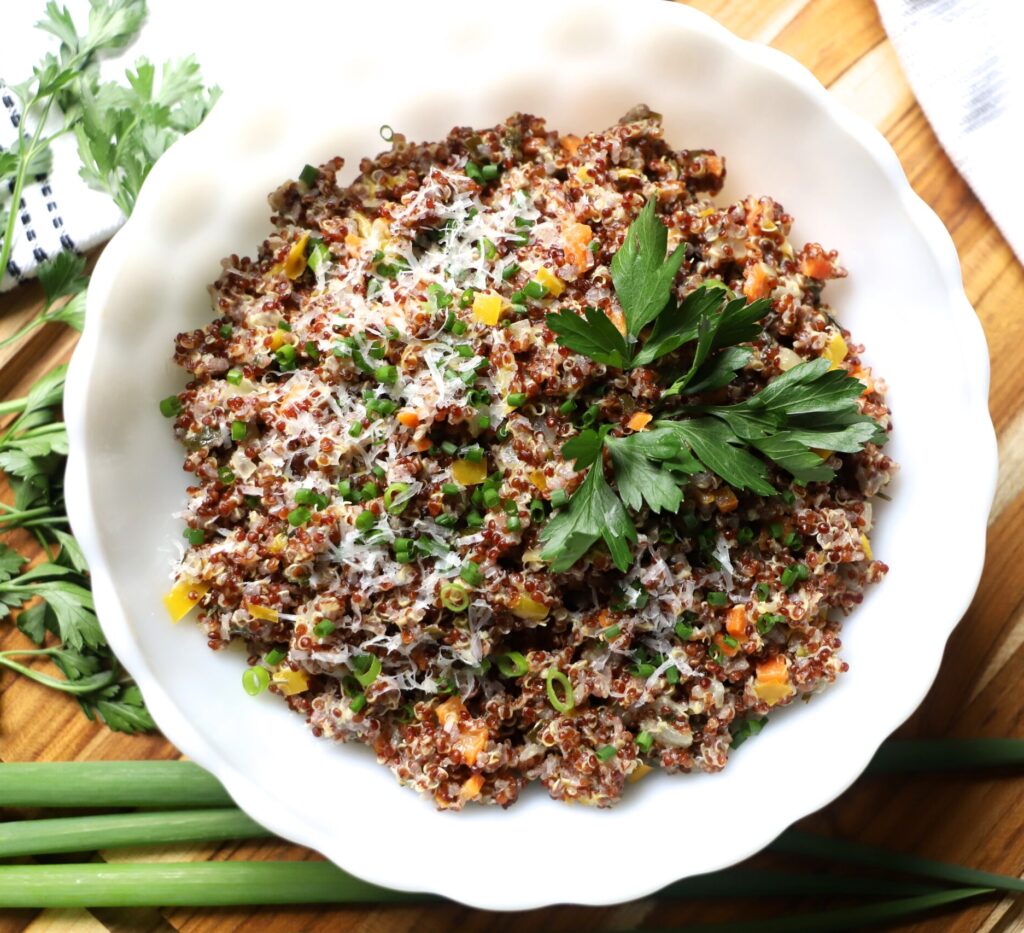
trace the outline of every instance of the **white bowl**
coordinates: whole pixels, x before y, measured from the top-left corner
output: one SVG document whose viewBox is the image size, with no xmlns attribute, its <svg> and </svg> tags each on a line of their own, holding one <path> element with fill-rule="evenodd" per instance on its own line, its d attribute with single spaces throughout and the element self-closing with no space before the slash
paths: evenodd
<svg viewBox="0 0 1024 933">
<path fill-rule="evenodd" d="M 483 909 L 525 909 L 558 902 L 608 904 L 642 896 L 682 877 L 721 868 L 758 851 L 794 821 L 831 801 L 859 775 L 879 745 L 919 704 L 935 677 L 947 637 L 967 607 L 979 578 L 996 469 L 995 437 L 987 409 L 988 359 L 982 330 L 962 290 L 956 251 L 938 219 L 912 191 L 893 152 L 877 132 L 836 104 L 808 71 L 778 52 L 739 40 L 700 13 L 660 1 L 581 0 L 556 4 L 520 1 L 512 18 L 478 2 L 425 5 L 382 26 L 374 6 L 337 5 L 311 28 L 305 48 L 289 40 L 265 79 L 231 89 L 201 128 L 173 147 L 151 173 L 131 219 L 103 252 L 89 291 L 87 326 L 69 373 L 66 408 L 71 445 L 67 498 L 72 522 L 92 568 L 97 609 L 112 647 L 138 682 L 160 728 L 183 752 L 218 777 L 245 812 L 285 838 L 310 846 L 355 875 L 395 889 L 430 891 Z M 320 741 L 274 696 L 249 697 L 241 690 L 242 655 L 210 652 L 198 626 L 169 623 L 161 602 L 182 528 L 172 515 L 184 502 L 182 454 L 156 405 L 184 383 L 170 359 L 175 333 L 203 325 L 211 315 L 206 289 L 223 255 L 252 253 L 269 229 L 266 194 L 304 165 L 341 153 L 350 164 L 382 147 L 377 128 L 387 122 L 413 139 L 439 139 L 454 125 L 492 125 L 517 109 L 544 115 L 556 129 L 579 133 L 607 126 L 639 100 L 664 113 L 667 137 L 676 147 L 712 147 L 729 160 L 725 197 L 771 193 L 797 218 L 792 238 L 838 248 L 851 277 L 829 285 L 825 296 L 890 387 L 895 429 L 889 452 L 903 467 L 889 504 L 878 510 L 873 549 L 893 570 L 843 626 L 844 656 L 852 669 L 821 696 L 779 715 L 717 775 L 650 775 L 612 811 L 564 806 L 534 788 L 509 812 L 486 807 L 446 814 L 397 783 L 366 748 Z"/>
</svg>

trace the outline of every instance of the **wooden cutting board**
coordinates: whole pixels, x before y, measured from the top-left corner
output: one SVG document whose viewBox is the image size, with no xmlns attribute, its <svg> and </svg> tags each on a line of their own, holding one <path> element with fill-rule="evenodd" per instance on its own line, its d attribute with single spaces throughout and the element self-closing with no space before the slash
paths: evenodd
<svg viewBox="0 0 1024 933">
<path fill-rule="evenodd" d="M 915 189 L 936 211 L 951 232 L 960 255 L 967 294 L 985 326 L 992 357 L 991 408 L 999 436 L 1002 467 L 989 531 L 989 556 L 976 600 L 950 641 L 938 681 L 901 736 L 1024 736 L 1024 707 L 1019 686 L 1024 670 L 1024 387 L 1024 314 L 1020 314 L 1024 269 L 940 147 L 906 81 L 871 0 L 696 0 L 694 4 L 740 35 L 782 49 L 809 67 L 837 98 L 879 127 L 894 147 Z M 0 916 L 0 931 L 178 931 L 217 933 L 246 929 L 269 933 L 305 931 L 431 931 L 608 930 L 632 927 L 668 928 L 701 921 L 750 919 L 822 906 L 808 903 L 734 901 L 657 903 L 650 899 L 605 909 L 561 907 L 521 914 L 493 914 L 455 906 L 361 908 L 43 911 L 9 911 Z M 865 842 L 1013 875 L 1024 873 L 1024 775 L 1018 778 L 894 777 L 861 779 L 844 796 L 801 825 Z M 73 701 L 6 672 L 0 675 L 0 761 L 177 758 L 178 751 L 160 736 L 126 737 L 87 722 Z M 75 336 L 60 327 L 47 327 L 12 352 L 0 351 L 0 395 L 21 396 L 36 377 L 70 356 Z M 1024 930 L 1024 901 L 996 898 L 891 929 L 956 933 Z M 316 859 L 315 854 L 291 844 L 261 842 L 98 853 L 104 860 Z M 0 338 L 11 333 L 38 310 L 42 291 L 33 283 L 0 298 Z M 12 626 L 0 630 L 1 649 L 25 647 L 24 639 Z M 921 594 L 920 613 L 942 597 L 940 577 L 933 592 Z M 615 855 L 611 852 L 595 861 L 595 873 L 614 871 Z M 957 541 L 949 541 L 950 571 L 955 572 Z M 459 871 L 459 853 L 450 853 L 453 871 Z M 31 552 L 31 540 L 11 542 Z M 957 489 L 948 490 L 954 508 Z"/>
</svg>

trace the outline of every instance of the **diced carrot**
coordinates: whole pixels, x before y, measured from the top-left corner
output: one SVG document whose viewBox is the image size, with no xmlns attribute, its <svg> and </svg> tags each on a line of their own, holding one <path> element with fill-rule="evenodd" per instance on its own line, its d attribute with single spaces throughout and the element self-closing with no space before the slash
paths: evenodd
<svg viewBox="0 0 1024 933">
<path fill-rule="evenodd" d="M 459 797 L 465 800 L 473 799 L 479 795 L 485 782 L 484 776 L 479 774 L 472 776 L 465 781 L 462 786 L 459 793 Z"/>
<path fill-rule="evenodd" d="M 789 674 L 785 659 L 777 655 L 775 658 L 761 662 L 757 667 L 757 675 L 753 690 L 756 696 L 769 706 L 773 706 L 780 702 L 793 696 L 796 692 L 789 681 Z"/>
<path fill-rule="evenodd" d="M 730 611 L 727 616 L 726 625 L 727 632 L 732 636 L 738 639 L 746 638 L 747 633 L 748 623 L 746 610 L 743 605 L 736 605 Z"/>
<path fill-rule="evenodd" d="M 483 727 L 464 730 L 460 736 L 457 743 L 466 764 L 470 766 L 474 765 L 479 755 L 484 749 L 489 738 L 489 731 Z"/>
<path fill-rule="evenodd" d="M 411 429 L 416 428 L 419 424 L 419 418 L 416 412 L 409 410 L 403 410 L 398 412 L 396 416 L 398 421 L 404 426 Z"/>
<path fill-rule="evenodd" d="M 785 660 L 781 655 L 757 664 L 757 680 L 762 683 L 787 683 L 789 678 L 788 669 Z"/>
<path fill-rule="evenodd" d="M 453 695 L 447 700 L 438 705 L 435 709 L 435 713 L 440 723 L 446 727 L 453 722 L 457 722 L 460 717 L 461 713 L 464 709 L 461 697 L 457 695 Z"/>
<path fill-rule="evenodd" d="M 569 134 L 559 140 L 562 149 L 571 157 L 575 156 L 582 141 L 580 137 Z"/>
<path fill-rule="evenodd" d="M 627 423 L 627 428 L 633 431 L 643 431 L 651 421 L 653 417 L 650 413 L 643 411 L 638 411 L 632 415 Z"/>
<path fill-rule="evenodd" d="M 353 255 L 357 254 L 360 251 L 364 241 L 361 237 L 353 233 L 347 233 L 344 239 L 344 242 L 346 246 Z"/>
<path fill-rule="evenodd" d="M 801 258 L 800 265 L 800 271 L 803 275 L 820 280 L 824 280 L 834 277 L 834 271 L 832 263 L 826 254 L 822 251 L 820 246 L 815 249 L 805 249 L 804 254 Z"/>
<path fill-rule="evenodd" d="M 563 229 L 563 237 L 565 244 L 565 255 L 581 273 L 587 270 L 588 263 L 588 247 L 593 237 L 593 232 L 589 225 L 576 222 L 569 222 Z"/>
<path fill-rule="evenodd" d="M 743 291 L 748 300 L 753 301 L 768 295 L 774 286 L 768 269 L 764 263 L 759 262 L 746 270 Z"/>
<path fill-rule="evenodd" d="M 739 505 L 738 499 L 734 491 L 730 487 L 726 486 L 719 489 L 715 492 L 715 503 L 719 511 L 723 513 L 728 513 L 734 511 Z"/>
<path fill-rule="evenodd" d="M 413 441 L 410 446 L 418 452 L 423 452 L 430 449 L 432 445 L 432 441 L 428 438 L 424 437 Z"/>
</svg>

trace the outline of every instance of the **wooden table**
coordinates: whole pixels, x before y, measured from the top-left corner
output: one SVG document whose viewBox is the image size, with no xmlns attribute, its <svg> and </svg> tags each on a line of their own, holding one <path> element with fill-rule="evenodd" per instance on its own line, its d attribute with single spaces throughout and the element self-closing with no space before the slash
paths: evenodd
<svg viewBox="0 0 1024 933">
<path fill-rule="evenodd" d="M 695 4 L 740 35 L 780 48 L 807 65 L 835 96 L 879 127 L 894 147 L 915 189 L 936 211 L 951 232 L 960 255 L 967 292 L 985 327 L 992 357 L 991 406 L 1000 441 L 1002 467 L 989 529 L 989 556 L 977 598 L 950 641 L 938 681 L 901 736 L 1023 736 L 1024 710 L 1019 687 L 1024 668 L 1024 541 L 1019 530 L 1024 519 L 1024 314 L 1018 313 L 1024 270 L 937 142 L 904 77 L 871 0 L 696 0 Z M 493 914 L 452 906 L 363 909 L 288 909 L 10 911 L 0 919 L 0 931 L 172 931 L 219 933 L 247 928 L 267 933 L 305 931 L 486 931 L 619 929 L 634 926 L 671 927 L 701 920 L 734 920 L 814 908 L 811 904 L 692 902 L 658 904 L 648 899 L 607 909 L 556 908 L 524 914 Z M 862 779 L 833 804 L 803 822 L 808 827 L 887 847 L 1015 875 L 1024 873 L 1024 778 L 892 777 Z M 126 737 L 85 721 L 75 702 L 6 672 L 0 678 L 0 760 L 176 758 L 178 751 L 160 736 Z M 34 378 L 70 355 L 75 335 L 54 326 L 37 333 L 14 352 L 0 353 L 0 391 L 4 397 L 21 396 Z M 998 898 L 892 929 L 987 933 L 1024 929 L 1024 901 Z M 262 842 L 99 853 L 105 860 L 308 859 L 314 854 L 290 844 Z M 0 338 L 36 313 L 42 292 L 29 284 L 0 299 Z M 0 634 L 3 649 L 26 646 L 25 640 L 9 625 Z M 594 871 L 613 871 L 613 864 L 599 862 Z M 936 590 L 922 599 L 942 599 L 938 580 Z M 29 540 L 12 542 L 31 551 Z"/>
</svg>

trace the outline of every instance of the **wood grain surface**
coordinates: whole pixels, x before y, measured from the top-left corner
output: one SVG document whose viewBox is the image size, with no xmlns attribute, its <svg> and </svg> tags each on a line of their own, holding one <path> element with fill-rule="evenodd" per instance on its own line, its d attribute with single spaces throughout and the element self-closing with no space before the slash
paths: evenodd
<svg viewBox="0 0 1024 933">
<path fill-rule="evenodd" d="M 695 0 L 697 6 L 740 35 L 781 49 L 808 66 L 836 97 L 876 125 L 892 143 L 914 188 L 937 212 L 953 236 L 960 256 L 966 290 L 987 332 L 992 361 L 991 409 L 999 437 L 1001 465 L 996 503 L 989 521 L 988 558 L 977 598 L 950 640 L 939 677 L 920 709 L 900 731 L 901 736 L 1024 736 L 1024 707 L 1019 686 L 1024 670 L 1024 399 L 1024 314 L 1019 313 L 1019 297 L 1024 291 L 1024 269 L 940 147 L 906 81 L 871 0 Z M 700 921 L 746 919 L 819 908 L 820 904 L 773 901 L 658 902 L 648 899 L 605 909 L 559 907 L 522 914 L 494 914 L 453 906 L 365 908 L 34 911 L 0 911 L 0 933 L 79 931 L 182 931 L 188 933 L 331 931 L 549 931 L 678 928 Z M 1024 776 L 974 777 L 864 777 L 835 802 L 800 825 L 869 843 L 1013 875 L 1024 873 Z M 74 702 L 5 671 L 0 677 L 0 761 L 177 758 L 178 751 L 160 736 L 126 737 L 87 722 Z M 21 396 L 35 377 L 70 356 L 75 336 L 65 328 L 49 327 L 11 351 L 0 351 L 1 397 Z M 1024 899 L 996 897 L 889 929 L 957 933 L 993 933 L 1024 929 Z M 314 853 L 282 842 L 262 842 L 99 853 L 86 857 L 108 860 L 313 859 Z M 0 338 L 12 332 L 38 310 L 42 291 L 31 283 L 0 299 Z M 1 648 L 26 647 L 23 637 L 9 624 L 0 630 Z M 614 855 L 595 861 L 595 873 L 614 871 Z M 796 864 L 760 856 L 753 864 Z M 941 599 L 940 581 L 924 599 Z M 773 788 L 766 776 L 765 793 L 795 791 Z M 11 542 L 31 552 L 30 539 Z M 679 845 L 691 844 L 680 829 Z"/>
</svg>

